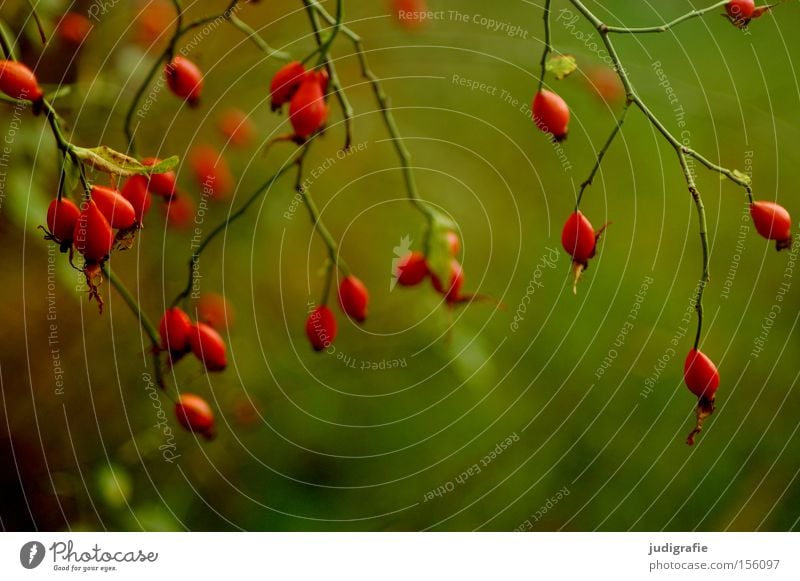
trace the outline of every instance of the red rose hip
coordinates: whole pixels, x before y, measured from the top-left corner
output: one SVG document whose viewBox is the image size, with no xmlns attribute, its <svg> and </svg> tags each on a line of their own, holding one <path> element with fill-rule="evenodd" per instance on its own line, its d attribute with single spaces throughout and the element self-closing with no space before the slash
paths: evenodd
<svg viewBox="0 0 800 581">
<path fill-rule="evenodd" d="M 429 271 L 425 255 L 421 252 L 413 251 L 408 254 L 399 261 L 396 274 L 397 282 L 402 286 L 415 286 L 421 283 L 428 275 Z"/>
<path fill-rule="evenodd" d="M 562 234 L 561 239 L 563 248 L 572 258 L 575 263 L 586 266 L 589 260 L 594 257 L 596 253 L 597 235 L 591 223 L 580 211 L 571 214 L 568 218 L 562 230 Z"/>
<path fill-rule="evenodd" d="M 141 175 L 135 175 L 128 178 L 123 185 L 120 194 L 130 203 L 134 210 L 137 223 L 142 224 L 144 215 L 149 211 L 152 201 L 147 188 L 147 178 Z"/>
<path fill-rule="evenodd" d="M 43 96 L 43 92 L 39 86 L 35 75 L 28 67 L 21 63 L 14 61 L 4 60 L 0 62 L 0 90 L 13 99 L 18 99 L 34 101 L 39 101 Z"/>
<path fill-rule="evenodd" d="M 189 341 L 193 328 L 190 318 L 183 310 L 177 307 L 173 307 L 166 310 L 159 324 L 159 332 L 162 349 L 175 353 L 185 353 L 190 349 L 190 345 Z"/>
<path fill-rule="evenodd" d="M 189 335 L 189 342 L 193 353 L 204 365 L 207 371 L 215 372 L 224 370 L 227 366 L 226 347 L 222 338 L 210 325 L 203 323 L 197 323 L 192 329 Z"/>
<path fill-rule="evenodd" d="M 272 80 L 270 85 L 271 107 L 273 111 L 280 109 L 287 102 L 291 99 L 303 80 L 305 73 L 305 67 L 298 61 L 293 61 L 285 65 L 277 71 Z"/>
<path fill-rule="evenodd" d="M 91 193 L 92 199 L 113 228 L 120 229 L 127 229 L 133 226 L 136 222 L 136 213 L 132 204 L 116 190 L 102 186 L 93 186 Z"/>
<path fill-rule="evenodd" d="M 159 174 L 151 174 L 148 179 L 146 176 L 148 189 L 152 194 L 167 198 L 171 198 L 175 193 L 177 185 L 177 178 L 174 170 Z M 149 167 L 155 166 L 161 162 L 160 158 L 150 158 L 142 159 L 142 164 Z"/>
<path fill-rule="evenodd" d="M 303 81 L 291 99 L 289 112 L 291 123 L 297 138 L 301 140 L 307 139 L 322 128 L 328 117 L 328 107 L 324 99 L 324 95 L 320 77 L 312 72 L 308 72 L 305 76 Z"/>
<path fill-rule="evenodd" d="M 184 100 L 192 107 L 196 106 L 199 102 L 203 88 L 203 75 L 199 68 L 191 61 L 181 56 L 175 56 L 172 61 L 165 66 L 164 72 L 168 87 L 178 97 Z"/>
<path fill-rule="evenodd" d="M 48 228 L 53 237 L 60 243 L 67 243 L 73 240 L 75 225 L 80 215 L 80 210 L 74 203 L 67 199 L 63 198 L 60 200 L 53 200 L 48 207 L 47 216 L 47 222 Z"/>
<path fill-rule="evenodd" d="M 727 13 L 730 19 L 735 22 L 740 22 L 749 20 L 752 18 L 755 11 L 755 0 L 730 0 L 725 7 Z"/>
<path fill-rule="evenodd" d="M 234 190 L 234 179 L 226 159 L 214 148 L 208 145 L 197 145 L 190 154 L 190 163 L 197 183 L 203 194 L 217 200 L 225 198 Z"/>
<path fill-rule="evenodd" d="M 791 225 L 792 225 L 791 218 L 787 210 L 781 206 L 775 203 L 766 201 L 757 201 L 750 205 L 750 212 L 755 226 L 760 235 L 767 239 L 776 241 L 776 248 L 779 250 L 790 248 L 792 244 Z"/>
<path fill-rule="evenodd" d="M 532 110 L 533 119 L 539 129 L 544 132 L 552 134 L 555 140 L 562 141 L 567 137 L 570 118 L 570 111 L 565 101 L 558 95 L 550 91 L 543 89 L 536 94 L 533 101 Z"/>
<path fill-rule="evenodd" d="M 319 352 L 329 347 L 335 339 L 337 334 L 337 324 L 335 316 L 329 307 L 323 305 L 315 308 L 309 315 L 306 321 L 305 331 L 311 345 L 314 350 Z"/>
<path fill-rule="evenodd" d="M 178 401 L 175 406 L 176 417 L 181 425 L 187 430 L 201 435 L 210 440 L 214 437 L 214 426 L 215 424 L 214 415 L 208 403 L 202 397 L 189 393 L 185 393 L 180 396 Z"/>
<path fill-rule="evenodd" d="M 94 201 L 90 200 L 82 205 L 81 213 L 76 221 L 73 236 L 75 247 L 84 257 L 87 262 L 100 262 L 110 253 L 114 243 L 114 236 L 111 226 Z"/>
<path fill-rule="evenodd" d="M 339 300 L 342 310 L 351 318 L 361 323 L 365 321 L 367 316 L 369 299 L 369 293 L 362 281 L 353 275 L 350 275 L 343 278 L 339 287 Z"/>
<path fill-rule="evenodd" d="M 687 386 L 691 392 L 699 398 L 704 398 L 712 401 L 719 386 L 720 380 L 719 372 L 713 362 L 705 354 L 698 350 L 692 349 L 689 353 L 685 361 L 684 370 L 684 379 Z"/>
<path fill-rule="evenodd" d="M 431 281 L 436 291 L 443 295 L 447 303 L 458 303 L 461 299 L 461 291 L 464 281 L 464 275 L 462 265 L 454 258 L 450 264 L 450 279 L 446 288 L 435 274 L 431 271 Z"/>
</svg>

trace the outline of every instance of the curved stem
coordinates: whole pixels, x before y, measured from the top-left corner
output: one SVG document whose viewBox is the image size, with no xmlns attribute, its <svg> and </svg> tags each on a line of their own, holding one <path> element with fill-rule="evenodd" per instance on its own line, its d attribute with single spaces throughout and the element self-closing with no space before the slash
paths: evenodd
<svg viewBox="0 0 800 581">
<path fill-rule="evenodd" d="M 256 189 L 247 199 L 240 208 L 228 216 L 224 221 L 219 224 L 194 248 L 188 264 L 188 280 L 186 286 L 172 301 L 171 306 L 176 306 L 190 295 L 194 279 L 194 271 L 201 255 L 213 240 L 226 231 L 230 224 L 242 217 L 253 203 L 262 195 L 268 191 L 277 180 L 295 166 L 298 158 L 284 165 L 277 171 L 263 184 Z M 301 155 L 305 148 L 301 149 Z"/>
<path fill-rule="evenodd" d="M 696 151 L 686 146 L 674 136 L 650 109 L 636 92 L 616 50 L 609 37 L 609 28 L 579 0 L 569 0 L 599 32 L 602 40 L 614 64 L 615 69 L 626 91 L 627 96 L 666 139 L 673 147 L 680 148 L 683 153 L 695 159 L 707 168 L 724 176 L 747 191 L 749 193 L 751 189 L 749 181 L 730 170 L 712 162 Z"/>
<path fill-rule="evenodd" d="M 243 21 L 234 14 L 231 14 L 228 19 L 231 24 L 246 35 L 256 46 L 270 57 L 274 57 L 283 60 L 288 60 L 292 57 L 288 53 L 274 49 L 249 25 Z"/>
<path fill-rule="evenodd" d="M 178 41 L 185 35 L 195 29 L 220 20 L 228 21 L 235 27 L 251 37 L 254 43 L 268 55 L 283 59 L 289 58 L 287 54 L 273 49 L 264 41 L 260 38 L 252 28 L 237 17 L 234 13 L 240 0 L 230 0 L 224 12 L 199 18 L 184 25 L 182 4 L 180 0 L 172 0 L 176 11 L 176 28 L 166 48 L 156 59 L 142 82 L 135 92 L 124 119 L 124 130 L 128 145 L 129 154 L 136 155 L 135 132 L 132 126 L 134 114 L 145 92 L 164 62 L 169 62 L 173 57 Z"/>
<path fill-rule="evenodd" d="M 552 50 L 551 39 L 551 0 L 545 0 L 544 11 L 543 17 L 544 21 L 545 45 L 541 59 L 541 70 L 538 89 L 540 92 L 544 85 L 544 81 L 546 74 L 546 65 L 549 54 Z"/>
<path fill-rule="evenodd" d="M 703 264 L 702 274 L 697 289 L 695 309 L 698 317 L 698 324 L 694 344 L 695 349 L 699 348 L 702 335 L 703 317 L 703 299 L 705 288 L 710 280 L 709 267 L 710 257 L 706 213 L 688 158 L 692 158 L 708 169 L 718 173 L 745 189 L 750 200 L 752 200 L 752 191 L 749 179 L 733 171 L 714 163 L 689 147 L 674 136 L 649 108 L 636 92 L 609 37 L 609 33 L 641 33 L 662 32 L 690 19 L 701 16 L 723 6 L 728 2 L 720 1 L 705 9 L 695 10 L 661 26 L 640 28 L 608 27 L 584 5 L 581 0 L 570 0 L 571 4 L 597 29 L 626 91 L 627 101 L 625 109 L 605 146 L 601 151 L 597 162 L 588 180 L 582 184 L 578 200 L 578 204 L 586 187 L 591 184 L 605 153 L 620 129 L 629 105 L 634 103 L 650 122 L 662 135 L 676 151 L 688 188 L 692 196 L 697 211 L 702 250 Z"/>
<path fill-rule="evenodd" d="M 160 387 L 164 387 L 163 375 L 161 367 L 160 348 L 160 341 L 159 334 L 155 327 L 143 311 L 140 305 L 127 288 L 113 273 L 110 267 L 107 262 L 101 266 L 101 270 L 108 281 L 115 289 L 129 308 L 137 318 L 141 327 L 147 335 L 152 344 L 152 352 L 154 367 L 154 375 L 157 383 Z"/>
<path fill-rule="evenodd" d="M 705 210 L 703 202 L 695 183 L 694 176 L 690 167 L 687 161 L 686 154 L 681 150 L 676 148 L 679 159 L 689 191 L 692 196 L 698 214 L 699 230 L 701 241 L 703 260 L 703 266 L 702 275 L 698 285 L 695 307 L 698 318 L 697 330 L 694 345 L 695 350 L 699 348 L 702 330 L 703 320 L 703 297 L 705 289 L 710 278 L 709 265 L 709 247 L 707 231 L 707 222 Z"/>
<path fill-rule="evenodd" d="M 354 47 L 360 65 L 362 77 L 366 79 L 371 86 L 389 134 L 402 167 L 408 197 L 411 202 L 426 218 L 429 226 L 433 224 L 436 218 L 436 212 L 423 201 L 419 194 L 411 163 L 411 157 L 402 139 L 391 109 L 389 99 L 384 91 L 380 80 L 370 68 L 363 45 L 361 37 L 346 25 L 340 24 L 341 33 L 349 38 Z M 335 19 L 315 0 L 303 0 L 310 1 L 318 14 L 332 26 L 336 23 Z"/>
<path fill-rule="evenodd" d="M 618 118 L 614 128 L 604 145 L 598 154 L 596 162 L 587 179 L 581 184 L 579 193 L 576 202 L 576 212 L 579 207 L 586 189 L 593 184 L 593 182 L 605 156 L 616 137 L 619 133 L 631 104 L 631 101 L 626 101 L 623 109 Z"/>
<path fill-rule="evenodd" d="M 345 130 L 345 143 L 343 148 L 346 152 L 352 144 L 352 120 L 354 113 L 352 106 L 344 91 L 336 68 L 329 57 L 329 52 L 332 40 L 335 38 L 342 26 L 342 1 L 337 2 L 337 18 L 330 23 L 333 29 L 327 42 L 322 40 L 321 24 L 313 2 L 309 0 L 303 0 L 318 48 L 303 61 L 306 62 L 315 55 L 319 54 L 319 63 L 323 65 L 328 73 L 331 92 L 335 94 L 344 118 Z"/>
<path fill-rule="evenodd" d="M 695 18 L 700 17 L 708 13 L 723 7 L 727 4 L 729 0 L 721 0 L 706 8 L 702 9 L 696 9 L 673 20 L 664 24 L 658 26 L 642 27 L 634 28 L 611 26 L 606 27 L 607 32 L 611 33 L 632 34 L 655 33 L 665 32 L 673 27 L 686 21 Z"/>
<path fill-rule="evenodd" d="M 72 144 L 68 141 L 64 135 L 58 115 L 51 103 L 46 99 L 42 99 L 41 106 L 56 141 L 56 145 L 64 157 L 64 163 L 66 163 L 66 158 L 69 157 L 79 170 L 79 176 L 86 195 L 90 193 L 91 187 L 86 177 L 82 160 L 77 155 Z M 58 199 L 62 198 L 60 189 Z"/>
<path fill-rule="evenodd" d="M 347 275 L 350 271 L 345 261 L 338 256 L 338 246 L 335 240 L 321 220 L 319 211 L 316 206 L 309 192 L 306 188 L 301 188 L 300 193 L 307 208 L 313 226 L 319 233 L 327 248 L 330 260 L 334 264 Z"/>
<path fill-rule="evenodd" d="M 137 89 L 126 113 L 124 123 L 124 131 L 128 146 L 128 151 L 130 155 L 136 155 L 135 132 L 132 126 L 135 112 L 147 88 L 161 67 L 162 62 L 166 60 L 167 56 L 165 52 L 157 58 L 149 70 L 143 81 Z"/>
</svg>

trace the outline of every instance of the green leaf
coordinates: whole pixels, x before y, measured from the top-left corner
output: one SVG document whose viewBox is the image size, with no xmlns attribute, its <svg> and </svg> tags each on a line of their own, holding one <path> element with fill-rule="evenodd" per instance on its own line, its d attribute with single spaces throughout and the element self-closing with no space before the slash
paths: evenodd
<svg viewBox="0 0 800 581">
<path fill-rule="evenodd" d="M 96 481 L 99 492 L 106 504 L 114 508 L 120 508 L 125 506 L 129 501 L 132 491 L 132 485 L 130 477 L 126 470 L 119 466 L 108 464 L 99 468 L 96 473 Z"/>
<path fill-rule="evenodd" d="M 577 63 L 575 57 L 571 55 L 559 55 L 549 58 L 546 64 L 546 71 L 551 73 L 555 76 L 557 80 L 562 80 L 577 70 Z"/>
<path fill-rule="evenodd" d="M 449 284 L 451 269 L 451 265 L 453 258 L 450 252 L 450 245 L 448 239 L 448 233 L 454 230 L 454 225 L 450 219 L 440 213 L 435 213 L 427 235 L 427 262 L 432 273 L 441 281 L 449 281 L 445 284 Z"/>
<path fill-rule="evenodd" d="M 83 162 L 99 171 L 125 177 L 139 174 L 144 175 L 163 173 L 175 167 L 179 160 L 177 156 L 170 157 L 153 166 L 146 166 L 134 158 L 105 146 L 100 146 L 95 148 L 74 147 L 73 151 Z"/>
</svg>

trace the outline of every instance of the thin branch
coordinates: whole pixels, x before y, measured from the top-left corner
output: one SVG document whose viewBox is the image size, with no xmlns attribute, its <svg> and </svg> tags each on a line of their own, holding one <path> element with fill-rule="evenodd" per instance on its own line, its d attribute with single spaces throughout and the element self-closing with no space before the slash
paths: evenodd
<svg viewBox="0 0 800 581">
<path fill-rule="evenodd" d="M 552 50 L 551 39 L 551 4 L 552 0 L 545 0 L 543 20 L 544 20 L 545 45 L 541 59 L 541 70 L 539 82 L 539 92 L 543 89 L 546 72 L 547 58 Z"/>
<path fill-rule="evenodd" d="M 699 231 L 702 246 L 703 264 L 702 275 L 698 286 L 696 298 L 695 308 L 698 318 L 697 330 L 694 344 L 694 348 L 698 349 L 700 344 L 703 322 L 703 299 L 705 288 L 710 280 L 709 251 L 709 245 L 707 231 L 707 222 L 705 210 L 703 202 L 695 183 L 694 177 L 684 152 L 677 148 L 676 149 L 679 159 L 689 191 L 692 196 L 694 202 L 698 213 Z"/>
<path fill-rule="evenodd" d="M 411 156 L 404 143 L 399 131 L 391 109 L 389 98 L 384 91 L 380 80 L 370 68 L 361 37 L 346 25 L 341 23 L 341 33 L 348 37 L 353 45 L 360 65 L 362 77 L 366 79 L 370 84 L 384 120 L 385 125 L 389 134 L 402 167 L 408 197 L 412 203 L 427 219 L 429 226 L 432 225 L 437 216 L 433 208 L 426 204 L 419 195 L 416 181 L 411 164 Z M 312 0 L 313 5 L 318 14 L 331 25 L 336 24 L 335 20 L 316 0 Z"/>
<path fill-rule="evenodd" d="M 352 120 L 354 113 L 352 106 L 344 90 L 336 68 L 329 56 L 331 39 L 335 38 L 342 26 L 342 4 L 341 0 L 337 5 L 337 17 L 331 24 L 333 29 L 327 42 L 322 39 L 320 21 L 314 5 L 310 0 L 303 0 L 318 48 L 308 56 L 305 62 L 319 53 L 319 63 L 323 65 L 328 73 L 331 91 L 336 97 L 342 111 L 345 127 L 345 143 L 343 149 L 348 151 L 352 143 Z"/>
<path fill-rule="evenodd" d="M 137 318 L 141 327 L 145 332 L 150 340 L 152 345 L 152 354 L 154 366 L 154 374 L 157 384 L 163 388 L 164 386 L 163 374 L 161 366 L 160 349 L 160 337 L 158 332 L 155 327 L 146 315 L 138 302 L 124 284 L 112 271 L 107 262 L 101 266 L 101 270 L 109 282 L 115 289 L 132 312 Z"/>
<path fill-rule="evenodd" d="M 249 25 L 243 21 L 234 14 L 231 14 L 228 19 L 231 24 L 242 32 L 262 51 L 270 57 L 274 57 L 283 60 L 288 60 L 292 57 L 288 53 L 273 48 Z"/>
<path fill-rule="evenodd" d="M 326 246 L 329 257 L 329 270 L 335 265 L 347 275 L 351 271 L 343 259 L 339 256 L 338 245 L 328 229 L 324 224 L 321 219 L 320 213 L 315 204 L 308 189 L 302 182 L 304 154 L 296 161 L 297 171 L 297 176 L 295 186 L 296 191 L 301 197 L 308 211 L 312 225 L 319 234 Z M 322 297 L 327 300 L 327 289 Z M 330 272 L 328 277 L 330 280 Z"/>
<path fill-rule="evenodd" d="M 133 126 L 133 117 L 148 87 L 160 69 L 162 64 L 169 61 L 173 58 L 177 44 L 183 36 L 195 29 L 220 20 L 227 21 L 250 37 L 256 45 L 270 57 L 284 59 L 289 58 L 287 54 L 273 49 L 257 35 L 251 27 L 239 19 L 235 14 L 239 0 L 231 0 L 223 12 L 199 18 L 183 25 L 183 8 L 180 0 L 172 0 L 176 10 L 176 28 L 166 48 L 155 60 L 142 82 L 137 89 L 125 115 L 124 130 L 128 145 L 129 154 L 135 155 L 136 150 L 135 133 Z"/>
<path fill-rule="evenodd" d="M 626 101 L 623 109 L 618 118 L 614 128 L 604 145 L 598 154 L 595 165 L 591 171 L 589 177 L 581 184 L 579 193 L 576 202 L 576 211 L 580 205 L 583 196 L 586 189 L 593 184 L 593 182 L 605 156 L 621 129 L 632 101 Z"/>
<path fill-rule="evenodd" d="M 254 202 L 271 188 L 276 181 L 296 165 L 298 159 L 306 149 L 307 145 L 300 150 L 297 158 L 285 164 L 278 170 L 263 184 L 254 190 L 240 208 L 231 214 L 211 231 L 197 246 L 193 251 L 188 263 L 188 278 L 187 285 L 173 300 L 171 306 L 176 306 L 182 301 L 188 298 L 191 292 L 194 279 L 194 271 L 201 255 L 213 240 L 226 231 L 231 224 L 243 216 Z"/>
<path fill-rule="evenodd" d="M 696 9 L 667 23 L 657 26 L 632 28 L 613 26 L 608 26 L 605 30 L 610 33 L 631 34 L 660 33 L 669 30 L 673 27 L 691 19 L 699 17 L 723 7 L 727 4 L 729 0 L 721 0 L 713 5 L 703 9 Z"/>
</svg>

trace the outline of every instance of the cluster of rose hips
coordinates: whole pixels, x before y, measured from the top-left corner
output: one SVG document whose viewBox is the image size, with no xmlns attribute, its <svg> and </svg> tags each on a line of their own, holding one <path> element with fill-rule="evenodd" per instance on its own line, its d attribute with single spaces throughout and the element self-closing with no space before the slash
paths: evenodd
<svg viewBox="0 0 800 581">
<path fill-rule="evenodd" d="M 688 388 L 698 399 L 697 413 L 698 425 L 686 440 L 691 446 L 694 442 L 694 438 L 701 428 L 703 419 L 713 412 L 715 395 L 720 381 L 719 372 L 710 358 L 699 350 L 692 349 L 686 359 L 684 369 L 684 379 Z M 580 273 L 588 267 L 589 260 L 595 256 L 597 251 L 597 244 L 603 229 L 596 231 L 590 222 L 579 210 L 569 216 L 562 230 L 562 246 L 572 259 L 577 281 Z M 766 239 L 775 241 L 777 250 L 789 249 L 792 245 L 791 218 L 787 210 L 776 203 L 765 201 L 755 201 L 750 206 L 750 213 L 757 232 Z"/>
<path fill-rule="evenodd" d="M 359 323 L 365 323 L 368 314 L 369 294 L 368 289 L 360 279 L 353 275 L 347 275 L 341 279 L 338 290 L 338 299 L 340 307 L 347 316 Z M 338 328 L 336 318 L 332 310 L 326 305 L 318 305 L 310 313 L 306 321 L 306 335 L 314 351 L 321 351 L 330 347 L 336 337 Z"/>
<path fill-rule="evenodd" d="M 451 259 L 449 265 L 449 280 L 447 285 L 443 284 L 439 277 L 430 269 L 427 258 L 421 251 L 411 251 L 399 260 L 395 276 L 399 285 L 409 287 L 418 285 L 430 275 L 432 285 L 436 291 L 442 295 L 447 303 L 452 305 L 469 300 L 469 296 L 463 295 L 461 291 L 464 281 L 464 275 L 463 268 L 457 258 L 461 249 L 461 241 L 455 231 L 447 231 L 447 244 Z"/>
<path fill-rule="evenodd" d="M 448 248 L 451 256 L 449 282 L 446 286 L 430 268 L 426 256 L 420 251 L 411 251 L 401 258 L 397 265 L 395 275 L 398 284 L 407 287 L 419 285 L 430 275 L 433 288 L 441 294 L 448 305 L 453 305 L 470 300 L 473 296 L 461 294 L 464 281 L 463 269 L 457 257 L 461 249 L 461 242 L 456 232 L 448 231 L 447 236 Z M 326 305 L 318 305 L 311 311 L 306 321 L 306 334 L 311 345 L 315 351 L 322 351 L 330 347 L 336 337 L 338 327 L 334 312 Z M 362 324 L 366 319 L 369 296 L 366 286 L 355 276 L 349 275 L 343 278 L 339 286 L 338 293 L 339 304 L 343 312 L 352 319 Z"/>
<path fill-rule="evenodd" d="M 308 70 L 298 61 L 291 61 L 278 70 L 272 79 L 270 86 L 271 106 L 273 111 L 279 111 L 288 101 L 289 105 L 289 119 L 293 129 L 292 139 L 298 143 L 303 143 L 323 128 L 328 118 L 329 110 L 325 97 L 328 89 L 329 77 L 327 70 L 323 68 Z"/>
<path fill-rule="evenodd" d="M 561 141 L 567 138 L 570 118 L 570 110 L 564 99 L 554 92 L 542 88 L 535 94 L 532 105 L 532 117 L 538 128 L 542 131 L 551 135 L 557 141 Z M 772 7 L 767 5 L 756 8 L 754 0 L 730 0 L 726 5 L 726 15 L 735 26 L 744 27 L 752 20 L 761 16 Z"/>
<path fill-rule="evenodd" d="M 170 365 L 174 365 L 186 355 L 192 353 L 203 365 L 207 372 L 222 372 L 227 366 L 227 356 L 225 342 L 215 328 L 209 323 L 199 321 L 193 324 L 187 313 L 178 307 L 171 307 L 165 311 L 159 324 L 160 348 L 169 355 Z M 204 399 L 194 394 L 182 394 L 176 405 L 176 416 L 181 424 L 187 429 L 200 434 L 209 439 L 213 438 L 214 417 L 210 407 Z"/>
<path fill-rule="evenodd" d="M 691 445 L 702 426 L 703 419 L 713 412 L 715 394 L 719 384 L 719 373 L 712 360 L 699 350 L 692 348 L 686 359 L 684 369 L 685 382 L 690 391 L 698 397 L 697 416 L 697 426 L 686 441 Z M 577 292 L 577 284 L 582 273 L 588 268 L 590 260 L 596 256 L 598 243 L 606 226 L 596 230 L 587 217 L 575 210 L 567 219 L 562 230 L 561 240 L 563 248 L 572 259 L 574 277 L 573 292 Z M 551 91 L 540 89 L 534 97 L 532 105 L 532 117 L 537 127 L 558 142 L 563 141 L 567 137 L 571 111 L 563 98 Z M 778 251 L 791 247 L 792 243 L 790 214 L 782 207 L 772 202 L 757 201 L 750 204 L 750 212 L 758 234 L 769 240 L 774 240 Z M 752 20 L 763 15 L 771 6 L 756 7 L 754 0 L 730 0 L 725 7 L 727 16 L 735 26 L 744 27 Z"/>
</svg>

